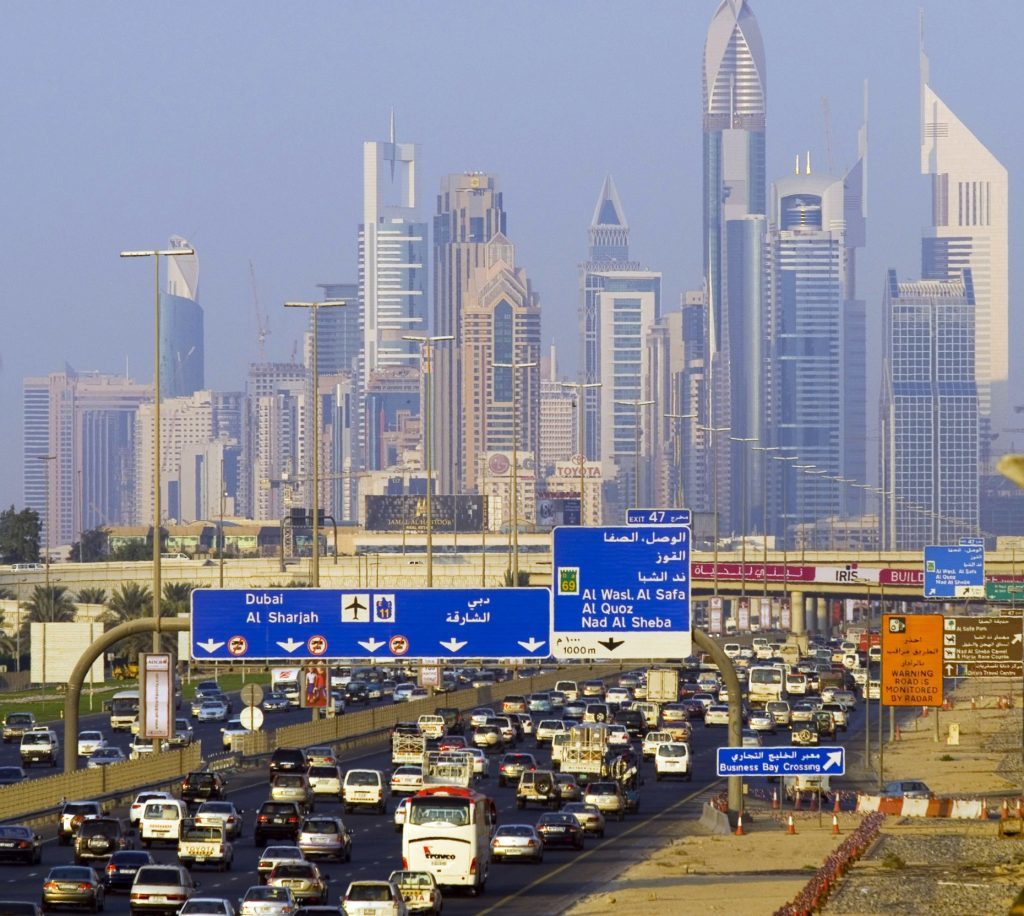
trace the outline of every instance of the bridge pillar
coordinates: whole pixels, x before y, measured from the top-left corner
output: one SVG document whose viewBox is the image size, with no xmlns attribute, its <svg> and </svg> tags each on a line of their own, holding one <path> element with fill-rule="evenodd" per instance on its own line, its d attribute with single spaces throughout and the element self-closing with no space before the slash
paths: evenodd
<svg viewBox="0 0 1024 916">
<path fill-rule="evenodd" d="M 791 622 L 790 630 L 793 635 L 800 635 L 806 633 L 805 608 L 805 594 L 801 591 L 794 591 L 790 592 Z"/>
<path fill-rule="evenodd" d="M 815 600 L 816 608 L 816 632 L 820 635 L 827 637 L 830 635 L 829 618 L 829 597 L 819 596 Z"/>
</svg>

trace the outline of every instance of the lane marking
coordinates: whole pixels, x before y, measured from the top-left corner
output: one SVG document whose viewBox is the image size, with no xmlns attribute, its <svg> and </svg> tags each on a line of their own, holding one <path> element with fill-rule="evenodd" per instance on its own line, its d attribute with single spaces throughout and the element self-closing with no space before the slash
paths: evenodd
<svg viewBox="0 0 1024 916">
<path fill-rule="evenodd" d="M 480 911 L 480 916 L 493 912 L 571 868 L 581 861 L 631 835 L 724 782 L 721 778 L 713 781 L 702 788 L 680 799 L 672 805 L 636 824 L 619 834 L 604 840 L 592 848 L 581 853 L 549 873 L 538 878 L 519 890 L 502 898 L 491 906 Z"/>
</svg>

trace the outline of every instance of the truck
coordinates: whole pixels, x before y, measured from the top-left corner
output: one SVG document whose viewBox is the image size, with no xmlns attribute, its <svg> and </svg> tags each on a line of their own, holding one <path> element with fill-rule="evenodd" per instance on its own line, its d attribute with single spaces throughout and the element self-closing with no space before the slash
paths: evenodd
<svg viewBox="0 0 1024 916">
<path fill-rule="evenodd" d="M 423 786 L 452 786 L 469 788 L 473 782 L 474 770 L 472 758 L 468 753 L 431 751 L 423 754 L 422 761 L 422 774 Z"/>
<path fill-rule="evenodd" d="M 658 668 L 647 671 L 647 695 L 646 699 L 650 702 L 664 703 L 675 702 L 679 699 L 679 673 L 677 669 L 666 669 Z"/>
<path fill-rule="evenodd" d="M 583 724 L 572 727 L 569 731 L 568 740 L 561 746 L 560 771 L 579 776 L 598 778 L 606 774 L 605 756 L 608 746 L 607 728 L 602 724 Z"/>
<path fill-rule="evenodd" d="M 426 739 L 421 735 L 414 735 L 398 733 L 392 737 L 392 765 L 414 765 L 422 762 L 426 749 Z"/>
</svg>

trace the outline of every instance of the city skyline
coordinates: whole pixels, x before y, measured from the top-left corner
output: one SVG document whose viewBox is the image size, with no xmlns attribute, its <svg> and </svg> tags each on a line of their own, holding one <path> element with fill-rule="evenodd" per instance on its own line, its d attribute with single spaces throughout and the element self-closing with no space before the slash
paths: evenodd
<svg viewBox="0 0 1024 916">
<path fill-rule="evenodd" d="M 94 274 L 77 272 L 88 279 L 85 286 L 75 285 L 76 302 L 85 298 L 93 326 L 103 326 L 104 311 L 93 304 L 107 299 L 121 303 L 139 303 L 137 328 L 121 309 L 100 343 L 81 330 L 73 340 L 62 336 L 64 322 L 52 324 L 48 338 L 39 338 L 38 345 L 25 336 L 22 309 L 33 310 L 37 319 L 46 314 L 46 306 L 26 292 L 16 264 L 13 289 L 20 292 L 19 305 L 5 310 L 10 333 L 0 347 L 3 363 L 0 392 L 4 409 L 0 415 L 9 439 L 18 440 L 17 420 L 22 378 L 49 374 L 66 362 L 114 374 L 127 357 L 131 375 L 143 384 L 151 372 L 151 309 L 144 309 L 148 290 L 144 274 L 118 265 L 112 251 L 111 265 L 99 282 Z M 575 335 L 561 326 L 572 325 L 576 304 L 571 295 L 579 249 L 578 234 L 585 221 L 574 208 L 555 208 L 556 196 L 546 212 L 536 206 L 538 190 L 525 181 L 523 172 L 510 157 L 495 157 L 493 166 L 471 142 L 466 147 L 477 161 L 471 163 L 497 176 L 515 204 L 511 211 L 509 236 L 516 241 L 517 261 L 523 263 L 544 303 L 543 346 L 554 338 L 559 344 L 559 358 L 570 378 L 577 378 L 572 368 L 578 357 Z M 115 248 L 154 243 L 180 231 L 194 242 L 204 261 L 204 304 L 207 328 L 207 386 L 219 390 L 241 390 L 248 363 L 256 360 L 256 326 L 246 270 L 225 286 L 223 263 L 212 269 L 218 246 L 205 243 L 202 231 L 192 232 L 184 209 L 171 225 L 156 225 L 134 213 L 123 227 L 106 227 Z M 638 172 L 636 166 L 618 167 L 624 151 L 611 147 L 607 161 L 594 169 L 601 174 L 613 173 L 629 204 L 632 228 L 638 239 L 636 249 L 643 252 L 644 264 L 664 275 L 664 302 L 672 309 L 682 291 L 699 285 L 699 268 L 693 257 L 700 254 L 692 232 L 699 208 L 692 206 L 700 195 L 691 177 L 681 199 L 660 200 L 661 213 L 650 210 L 651 179 Z M 254 252 L 264 310 L 270 314 L 272 359 L 282 362 L 290 341 L 302 337 L 303 328 L 294 318 L 282 315 L 274 307 L 286 298 L 301 297 L 325 277 L 339 279 L 354 275 L 353 227 L 358 221 L 358 211 L 346 203 L 343 218 L 337 202 L 359 192 L 335 177 L 329 191 L 334 231 L 327 233 L 336 252 L 333 260 L 291 273 L 287 284 Z M 827 168 L 828 154 L 821 150 L 823 131 L 821 112 L 813 103 L 802 110 L 805 127 L 789 136 L 783 112 L 776 118 L 776 99 L 784 98 L 790 81 L 783 64 L 792 62 L 785 45 L 790 34 L 778 31 L 792 22 L 764 4 L 753 4 L 766 45 L 773 100 L 766 172 L 768 183 L 787 173 L 775 167 L 780 148 L 790 144 L 792 152 L 811 147 L 816 162 Z M 944 21 L 929 18 L 927 43 L 937 93 L 970 129 L 1005 164 L 1014 162 L 1008 145 L 1000 146 L 994 125 L 985 122 L 979 96 L 966 99 L 956 91 L 965 74 L 957 55 L 943 49 Z M 875 266 L 893 267 L 902 276 L 916 276 L 918 252 L 913 249 L 901 256 L 891 254 L 902 246 L 889 246 L 881 259 L 878 246 L 886 244 L 884 232 L 877 244 L 875 230 L 862 262 L 858 289 L 874 319 L 873 362 L 868 371 L 869 386 L 877 387 L 882 274 Z M 419 130 L 422 112 L 399 105 L 403 136 L 414 138 L 434 167 L 421 173 L 426 188 L 432 188 L 462 154 L 457 148 L 431 146 L 429 131 Z M 924 179 L 912 180 L 914 162 L 903 160 L 898 171 L 909 192 L 895 212 L 903 220 L 901 232 L 913 240 L 928 223 L 927 210 L 929 195 Z M 849 125 L 860 118 L 859 104 L 848 110 L 833 97 L 830 108 L 837 122 L 831 126 L 838 171 L 853 161 L 850 138 L 857 131 Z M 4 504 L 21 502 L 20 448 L 5 449 L 0 470 L 0 493 Z M 884 158 L 893 138 L 878 126 L 877 104 L 872 107 L 872 181 L 876 189 L 886 185 L 874 177 L 893 165 Z M 556 248 L 538 243 L 537 220 L 547 215 L 555 227 L 570 217 L 575 229 L 568 243 L 560 241 Z M 689 66 L 674 66 L 671 96 L 677 101 L 694 99 L 693 85 L 700 75 L 691 60 Z M 901 71 L 904 81 L 915 64 L 916 9 L 898 18 L 905 24 L 899 51 L 909 65 Z M 688 149 L 699 134 L 696 117 L 679 114 L 679 104 L 672 118 L 663 116 L 663 129 L 672 135 L 685 134 Z M 684 28 L 688 46 L 701 43 L 716 6 L 709 2 Z M 669 218 L 685 225 L 684 243 L 673 254 L 657 236 Z M 592 207 L 594 184 L 585 187 L 584 174 L 572 172 L 572 196 L 589 198 L 585 211 Z M 360 137 L 347 139 L 348 159 L 365 138 L 378 135 L 382 114 L 378 111 L 375 124 L 369 124 Z M 884 219 L 885 201 L 891 195 L 877 192 L 871 198 L 873 227 Z M 679 185 L 678 165 L 660 160 L 659 171 L 670 185 Z M 102 252 L 92 247 L 97 236 L 78 233 L 93 263 Z M 859 94 L 861 78 L 872 75 L 866 71 L 842 90 L 847 97 Z M 224 333 L 228 298 L 234 329 L 228 334 Z M 263 233 L 270 238 L 280 236 L 280 227 L 268 223 Z M 902 108 L 901 119 L 916 120 L 916 107 Z M 913 98 L 916 82 L 893 93 Z M 929 4 L 925 9 L 950 12 L 950 4 Z M 418 218 L 426 221 L 432 208 L 420 205 Z M 32 238 L 45 237 L 40 225 L 27 235 Z M 510 167 L 516 186 L 512 195 L 507 180 Z M 282 295 L 267 295 L 266 288 L 282 288 Z M 922 214 L 914 223 L 907 217 L 912 211 Z M 111 346 L 119 346 L 128 353 L 110 353 Z M 66 323 L 74 328 L 77 316 L 69 315 Z M 659 8 L 660 15 L 671 17 L 671 9 Z M 50 338 L 62 348 L 54 352 Z M 211 272 L 221 281 L 210 283 Z M 542 172 L 540 186 L 548 188 Z M 135 232 L 145 232 L 145 238 L 138 239 Z M 1011 315 L 1011 332 L 1016 323 Z"/>
</svg>

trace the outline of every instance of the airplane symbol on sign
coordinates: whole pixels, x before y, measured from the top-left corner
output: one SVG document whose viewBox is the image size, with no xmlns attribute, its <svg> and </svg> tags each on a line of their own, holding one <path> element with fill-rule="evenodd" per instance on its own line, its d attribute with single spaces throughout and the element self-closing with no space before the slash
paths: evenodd
<svg viewBox="0 0 1024 916">
<path fill-rule="evenodd" d="M 369 622 L 369 595 L 357 594 L 342 594 L 342 601 L 341 618 L 342 622 Z M 360 617 L 360 612 L 366 612 L 364 616 Z"/>
</svg>

